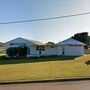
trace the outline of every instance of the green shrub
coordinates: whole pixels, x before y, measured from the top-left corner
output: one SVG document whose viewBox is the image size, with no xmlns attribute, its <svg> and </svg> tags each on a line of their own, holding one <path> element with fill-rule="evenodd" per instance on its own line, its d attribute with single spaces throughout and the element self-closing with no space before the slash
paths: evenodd
<svg viewBox="0 0 90 90">
<path fill-rule="evenodd" d="M 27 56 L 27 47 L 25 46 L 21 46 L 17 47 L 18 56 L 23 56 L 23 57 Z"/>
<path fill-rule="evenodd" d="M 6 50 L 6 54 L 11 57 L 26 57 L 27 55 L 27 47 L 25 46 L 20 46 L 18 47 L 11 47 Z"/>
<path fill-rule="evenodd" d="M 14 57 L 17 55 L 17 48 L 15 47 L 11 47 L 6 50 L 6 54 L 9 56 Z"/>
</svg>

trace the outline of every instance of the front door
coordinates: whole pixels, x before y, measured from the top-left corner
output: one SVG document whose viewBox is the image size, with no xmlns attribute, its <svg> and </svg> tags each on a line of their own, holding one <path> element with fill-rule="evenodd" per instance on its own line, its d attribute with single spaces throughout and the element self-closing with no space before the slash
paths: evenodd
<svg viewBox="0 0 90 90">
<path fill-rule="evenodd" d="M 62 55 L 65 55 L 65 47 L 63 45 L 62 50 Z"/>
</svg>

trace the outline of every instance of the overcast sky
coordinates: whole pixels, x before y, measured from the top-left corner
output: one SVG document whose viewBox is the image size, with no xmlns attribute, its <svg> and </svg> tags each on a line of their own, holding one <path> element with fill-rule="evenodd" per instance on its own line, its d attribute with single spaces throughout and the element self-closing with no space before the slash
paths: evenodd
<svg viewBox="0 0 90 90">
<path fill-rule="evenodd" d="M 57 42 L 65 39 L 70 37 L 75 33 L 85 31 L 86 33 L 86 31 L 90 33 L 90 15 L 84 15 L 82 16 L 72 17 L 59 19 L 55 20 L 44 21 L 34 22 L 21 23 L 15 24 L 2 25 L 0 24 L 0 40 L 1 42 L 5 42 L 12 39 L 19 37 L 23 37 L 24 38 L 36 40 L 44 42 L 51 41 Z M 90 0 L 0 0 L 0 23 L 2 22 L 16 21 L 32 19 L 42 18 L 53 17 L 55 16 L 56 17 L 60 16 L 73 14 L 80 13 L 90 12 Z"/>
</svg>

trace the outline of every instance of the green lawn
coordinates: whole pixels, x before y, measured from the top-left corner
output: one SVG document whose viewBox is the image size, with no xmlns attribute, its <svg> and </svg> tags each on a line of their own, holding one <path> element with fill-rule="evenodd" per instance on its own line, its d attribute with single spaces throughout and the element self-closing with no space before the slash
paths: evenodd
<svg viewBox="0 0 90 90">
<path fill-rule="evenodd" d="M 50 79 L 67 78 L 84 77 L 90 77 L 90 54 L 86 54 L 88 55 L 77 57 L 62 57 L 64 56 L 56 57 L 58 56 L 52 57 L 45 57 L 39 58 L 23 59 L 6 59 L 2 57 L 2 54 L 0 57 L 0 82 L 6 82 L 11 81 L 9 82 L 15 81 L 19 82 L 20 81 L 28 81 L 37 80 Z"/>
</svg>

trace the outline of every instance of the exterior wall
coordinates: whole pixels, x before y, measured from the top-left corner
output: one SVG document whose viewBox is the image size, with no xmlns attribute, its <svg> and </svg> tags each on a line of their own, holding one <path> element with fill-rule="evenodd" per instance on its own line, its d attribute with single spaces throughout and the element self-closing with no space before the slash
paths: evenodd
<svg viewBox="0 0 90 90">
<path fill-rule="evenodd" d="M 38 46 L 30 46 L 30 56 L 38 56 L 39 55 L 39 51 L 36 50 L 36 47 Z"/>
<path fill-rule="evenodd" d="M 30 46 L 30 55 L 27 56 L 46 56 L 57 55 L 58 51 L 58 50 L 57 46 L 53 47 L 53 48 L 49 46 L 45 46 L 45 50 L 40 52 L 42 53 L 40 55 L 38 50 L 37 52 L 37 48 L 36 50 L 37 46 Z"/>
<path fill-rule="evenodd" d="M 38 46 L 30 46 L 30 56 L 40 56 L 38 55 L 42 56 L 46 56 L 57 55 L 57 51 L 58 49 L 56 46 L 54 47 L 53 48 L 49 46 L 45 46 L 45 50 L 43 52 L 42 50 L 40 55 L 39 52 L 39 51 L 36 50 L 36 47 Z"/>
<path fill-rule="evenodd" d="M 57 46 L 52 47 L 50 46 L 45 46 L 45 51 L 42 52 L 42 55 L 49 56 L 53 55 L 57 55 L 58 51 L 57 53 L 58 50 Z"/>
<path fill-rule="evenodd" d="M 67 55 L 72 56 L 84 55 L 84 46 L 65 46 L 64 49 L 64 55 L 65 55 L 69 56 Z"/>
<path fill-rule="evenodd" d="M 63 46 L 57 46 L 58 50 L 57 51 L 58 53 L 57 54 L 58 56 L 62 55 L 62 50 Z"/>
</svg>

